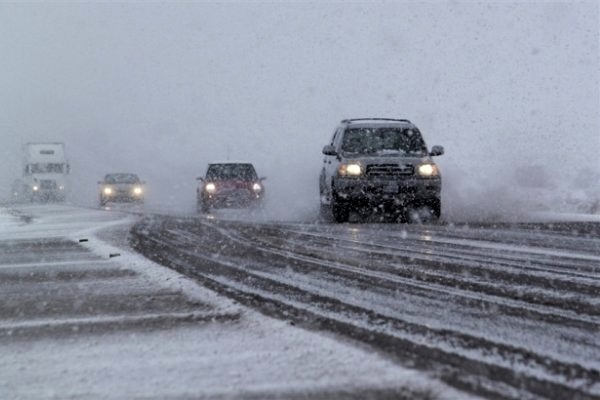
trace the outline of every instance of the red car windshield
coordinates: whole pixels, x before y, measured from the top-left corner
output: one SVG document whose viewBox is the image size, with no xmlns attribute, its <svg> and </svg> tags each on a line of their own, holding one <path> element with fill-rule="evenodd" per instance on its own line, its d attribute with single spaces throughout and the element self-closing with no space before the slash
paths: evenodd
<svg viewBox="0 0 600 400">
<path fill-rule="evenodd" d="M 207 170 L 206 179 L 210 181 L 236 180 L 251 181 L 257 180 L 257 175 L 252 164 L 211 164 Z"/>
</svg>

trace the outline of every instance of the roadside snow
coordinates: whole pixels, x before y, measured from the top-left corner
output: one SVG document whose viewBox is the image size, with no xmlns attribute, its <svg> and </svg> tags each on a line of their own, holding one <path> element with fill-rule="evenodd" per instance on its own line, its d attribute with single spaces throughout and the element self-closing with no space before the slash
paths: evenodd
<svg viewBox="0 0 600 400">
<path fill-rule="evenodd" d="M 600 222 L 600 213 L 593 214 L 591 213 L 568 213 L 546 212 L 533 212 L 529 214 L 530 219 L 536 222 Z"/>
</svg>

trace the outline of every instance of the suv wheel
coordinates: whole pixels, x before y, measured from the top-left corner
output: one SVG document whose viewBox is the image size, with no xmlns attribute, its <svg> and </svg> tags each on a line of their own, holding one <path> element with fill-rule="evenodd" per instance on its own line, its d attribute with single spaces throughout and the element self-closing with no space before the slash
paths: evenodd
<svg viewBox="0 0 600 400">
<path fill-rule="evenodd" d="M 440 218 L 441 214 L 441 201 L 438 199 L 432 199 L 428 204 L 431 209 L 432 213 L 432 217 L 436 220 Z"/>
<path fill-rule="evenodd" d="M 408 208 L 408 222 L 413 223 L 426 223 L 433 222 L 437 221 L 440 217 L 441 209 L 441 204 L 438 198 L 430 201 L 423 203 L 419 205 L 414 205 Z"/>
<path fill-rule="evenodd" d="M 328 223 L 332 222 L 332 213 L 331 206 L 329 205 L 324 204 L 320 204 L 319 213 L 319 221 L 324 223 Z"/>
<path fill-rule="evenodd" d="M 208 213 L 210 210 L 210 206 L 207 204 L 203 202 L 197 205 L 197 208 L 198 212 L 204 213 Z"/>
<path fill-rule="evenodd" d="M 348 221 L 350 212 L 348 206 L 345 204 L 336 200 L 332 200 L 331 209 L 334 221 L 338 223 L 343 223 Z"/>
</svg>

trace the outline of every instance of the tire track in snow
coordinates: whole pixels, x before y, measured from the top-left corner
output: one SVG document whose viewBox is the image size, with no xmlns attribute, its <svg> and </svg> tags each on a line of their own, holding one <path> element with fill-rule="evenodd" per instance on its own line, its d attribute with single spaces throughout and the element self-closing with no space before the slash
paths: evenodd
<svg viewBox="0 0 600 400">
<path fill-rule="evenodd" d="M 469 383 L 475 392 L 491 394 L 489 386 L 504 397 L 513 397 L 504 385 L 524 387 L 531 396 L 562 393 L 581 398 L 593 398 L 600 389 L 594 385 L 598 380 L 598 369 L 593 365 L 586 366 L 538 354 L 516 344 L 508 344 L 471 335 L 451 329 L 435 329 L 428 326 L 411 323 L 370 308 L 364 303 L 354 303 L 317 287 L 323 275 L 315 272 L 319 268 L 329 273 L 333 270 L 341 272 L 332 275 L 346 279 L 340 289 L 354 290 L 351 285 L 367 290 L 370 285 L 389 290 L 408 287 L 415 282 L 375 272 L 365 277 L 365 270 L 335 262 L 296 253 L 299 244 L 282 248 L 280 243 L 269 246 L 245 236 L 244 225 L 210 223 L 203 221 L 182 223 L 162 220 L 150 229 L 139 226 L 134 232 L 136 247 L 149 255 L 214 285 L 224 292 L 241 298 L 264 310 L 264 302 L 273 303 L 287 312 L 327 321 L 331 324 L 342 324 L 344 332 L 361 332 L 381 336 L 381 343 L 400 341 L 416 354 L 426 354 L 438 364 L 455 362 L 471 374 L 460 379 L 453 375 L 461 370 L 454 368 L 445 379 L 463 388 L 471 378 L 480 383 Z M 291 268 L 315 280 L 312 285 L 289 279 L 289 270 L 274 265 L 287 261 Z M 576 315 L 564 316 L 551 309 L 548 313 L 555 318 L 554 324 L 565 324 L 568 318 L 578 319 Z M 443 293 L 438 286 L 430 283 L 421 283 L 420 291 Z M 588 329 L 596 329 L 597 320 L 581 318 Z M 515 311 L 526 311 L 526 303 L 513 301 Z M 522 312 L 527 322 L 534 314 Z M 467 302 L 466 308 L 478 309 Z M 446 289 L 450 295 L 460 292 Z M 503 302 L 509 303 L 511 299 L 499 299 Z M 364 315 L 370 316 L 365 324 Z M 267 238 L 267 244 L 274 238 Z"/>
</svg>

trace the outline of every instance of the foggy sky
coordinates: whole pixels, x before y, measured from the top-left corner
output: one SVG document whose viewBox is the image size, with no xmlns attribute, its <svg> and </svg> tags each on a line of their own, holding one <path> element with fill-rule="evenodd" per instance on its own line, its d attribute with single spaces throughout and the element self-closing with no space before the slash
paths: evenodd
<svg viewBox="0 0 600 400">
<path fill-rule="evenodd" d="M 190 209 L 195 199 L 195 178 L 204 172 L 207 162 L 229 158 L 254 161 L 260 176 L 267 176 L 267 189 L 274 215 L 302 215 L 317 207 L 321 150 L 341 118 L 379 116 L 408 118 L 418 125 L 429 145 L 444 144 L 447 154 L 437 159 L 444 176 L 445 207 L 452 213 L 476 203 L 500 211 L 514 207 L 505 192 L 514 184 L 515 170 L 527 171 L 527 166 L 543 166 L 558 189 L 568 188 L 574 175 L 585 169 L 600 172 L 599 5 L 593 2 L 548 2 L 482 3 L 469 2 L 295 3 L 108 3 L 0 4 L 0 198 L 20 172 L 20 147 L 27 141 L 64 141 L 72 165 L 73 203 L 94 205 L 98 180 L 108 171 L 135 171 L 149 182 L 150 201 Z"/>
</svg>

